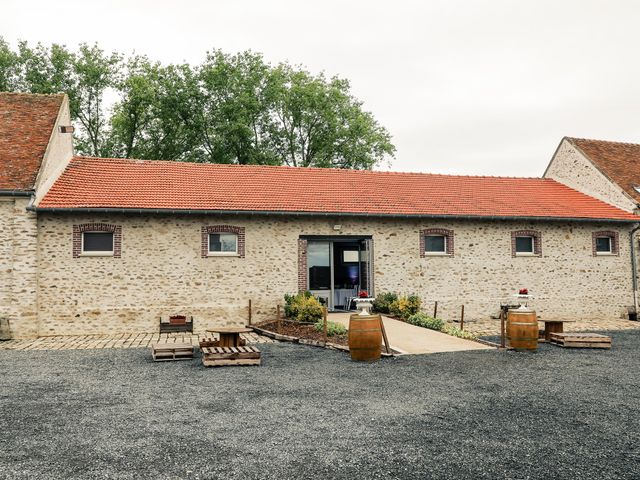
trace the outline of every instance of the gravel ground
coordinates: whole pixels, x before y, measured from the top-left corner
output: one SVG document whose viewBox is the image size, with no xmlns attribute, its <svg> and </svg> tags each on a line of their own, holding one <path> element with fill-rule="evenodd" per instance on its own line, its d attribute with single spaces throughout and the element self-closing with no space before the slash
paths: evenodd
<svg viewBox="0 0 640 480">
<path fill-rule="evenodd" d="M 489 351 L 409 356 L 368 364 L 352 363 L 345 353 L 291 344 L 263 345 L 264 366 L 206 369 L 197 361 L 152 363 L 148 349 L 77 351 L 0 351 L 0 478 L 147 478 L 302 479 L 529 478 L 640 478 L 640 373 L 640 332 L 613 332 L 613 351 L 565 350 L 545 344 L 537 354 Z"/>
</svg>

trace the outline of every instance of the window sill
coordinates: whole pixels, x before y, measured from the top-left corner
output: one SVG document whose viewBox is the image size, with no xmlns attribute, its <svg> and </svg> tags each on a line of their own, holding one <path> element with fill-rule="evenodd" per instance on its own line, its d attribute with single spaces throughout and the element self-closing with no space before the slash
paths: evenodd
<svg viewBox="0 0 640 480">
<path fill-rule="evenodd" d="M 206 257 L 240 257 L 240 255 L 236 252 L 222 253 L 224 252 L 209 252 Z"/>
<path fill-rule="evenodd" d="M 596 251 L 595 256 L 602 256 L 606 257 L 617 256 L 617 254 L 612 252 L 597 252 Z"/>
<path fill-rule="evenodd" d="M 424 252 L 424 257 L 452 257 L 452 255 L 446 252 Z"/>
<path fill-rule="evenodd" d="M 539 257 L 542 255 L 534 253 L 516 252 L 514 256 L 517 257 Z"/>
<path fill-rule="evenodd" d="M 79 254 L 79 257 L 114 257 L 114 252 L 83 252 Z"/>
</svg>

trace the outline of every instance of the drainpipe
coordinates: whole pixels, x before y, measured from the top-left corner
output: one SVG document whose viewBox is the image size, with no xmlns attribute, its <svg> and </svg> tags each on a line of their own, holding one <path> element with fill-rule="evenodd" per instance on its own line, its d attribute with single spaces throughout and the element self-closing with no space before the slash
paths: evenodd
<svg viewBox="0 0 640 480">
<path fill-rule="evenodd" d="M 636 244 L 634 240 L 634 236 L 637 231 L 640 230 L 640 225 L 637 225 L 631 230 L 630 235 L 631 258 L 632 276 L 633 297 L 634 305 L 634 312 L 636 315 L 636 319 L 637 321 L 638 307 L 638 283 L 636 261 Z"/>
</svg>

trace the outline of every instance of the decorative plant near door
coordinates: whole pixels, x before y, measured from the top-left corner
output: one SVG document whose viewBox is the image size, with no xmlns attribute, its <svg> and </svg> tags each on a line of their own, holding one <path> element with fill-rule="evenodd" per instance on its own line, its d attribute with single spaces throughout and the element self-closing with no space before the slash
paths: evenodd
<svg viewBox="0 0 640 480">
<path fill-rule="evenodd" d="M 319 301 L 309 292 L 302 292 L 295 295 L 284 295 L 285 303 L 284 310 L 285 316 L 291 320 L 299 322 L 315 323 L 322 319 L 323 312 L 323 308 Z"/>
</svg>

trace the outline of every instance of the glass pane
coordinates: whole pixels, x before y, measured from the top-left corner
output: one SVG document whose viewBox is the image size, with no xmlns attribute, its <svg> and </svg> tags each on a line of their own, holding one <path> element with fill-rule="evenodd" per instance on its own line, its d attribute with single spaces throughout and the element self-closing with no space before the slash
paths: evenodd
<svg viewBox="0 0 640 480">
<path fill-rule="evenodd" d="M 113 232 L 83 232 L 83 251 L 88 252 L 109 252 L 113 251 Z"/>
<path fill-rule="evenodd" d="M 343 261 L 346 263 L 357 263 L 359 260 L 359 252 L 356 250 L 345 250 L 343 253 Z"/>
<path fill-rule="evenodd" d="M 612 251 L 611 246 L 611 237 L 597 237 L 596 240 L 596 251 L 599 252 L 610 252 Z"/>
<path fill-rule="evenodd" d="M 525 237 L 516 237 L 516 253 L 534 253 L 534 238 L 529 236 Z"/>
<path fill-rule="evenodd" d="M 331 288 L 330 246 L 329 242 L 309 242 L 307 248 L 308 277 L 310 290 L 322 290 Z"/>
<path fill-rule="evenodd" d="M 214 252 L 233 253 L 237 252 L 237 235 L 232 233 L 221 233 L 217 234 L 209 234 L 209 251 Z"/>
<path fill-rule="evenodd" d="M 430 235 L 425 237 L 425 252 L 446 252 L 446 237 L 441 235 Z"/>
</svg>

